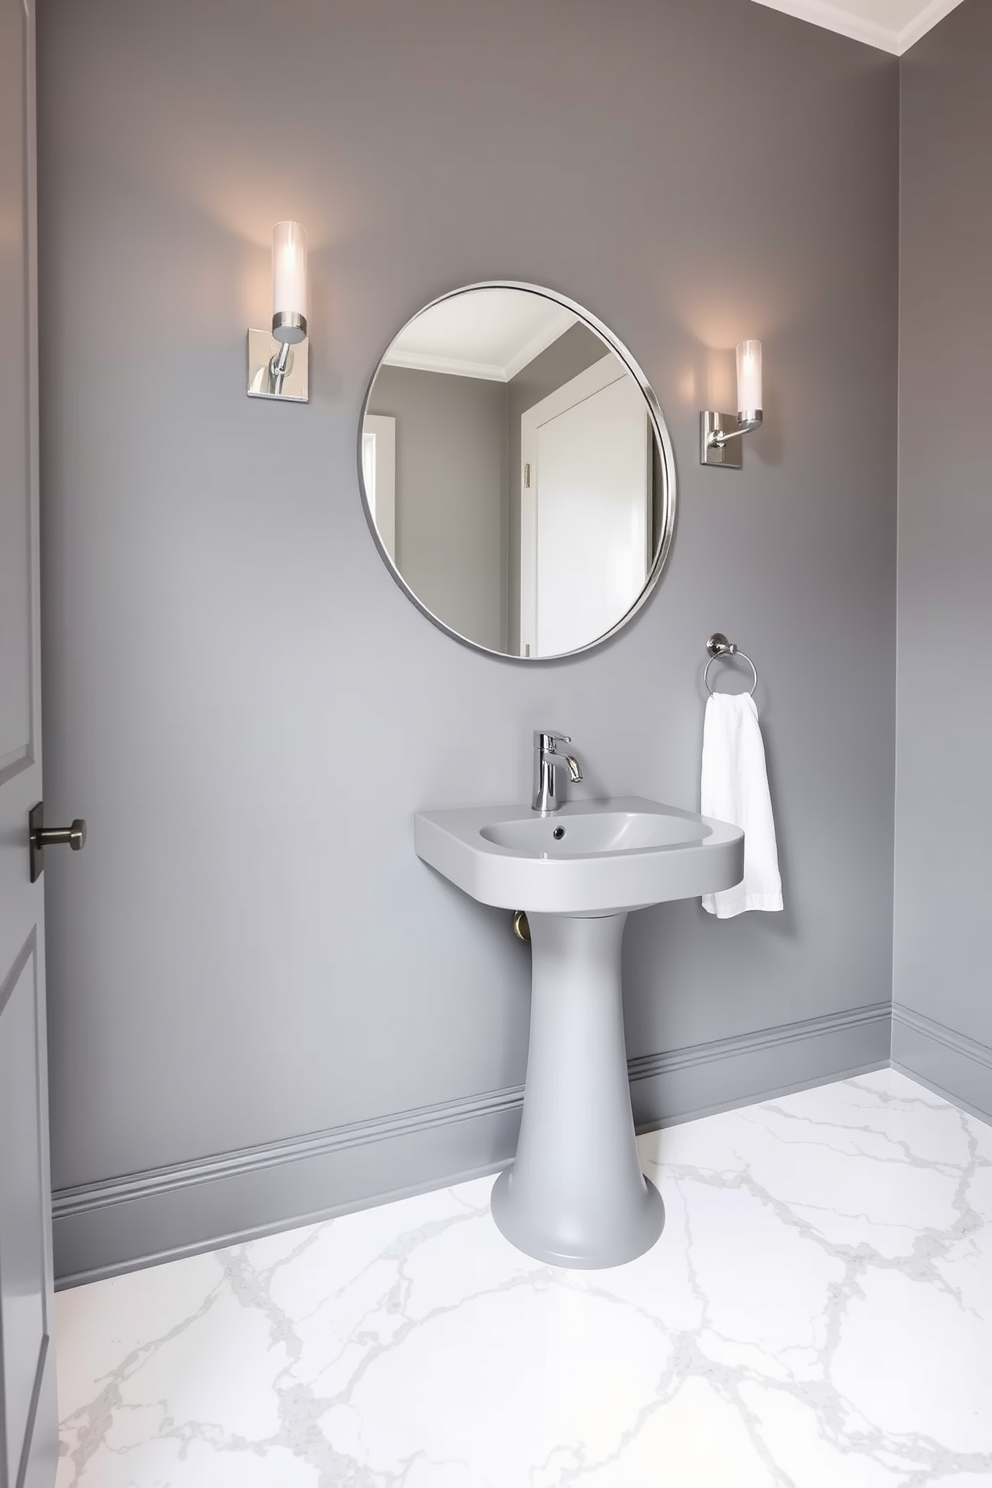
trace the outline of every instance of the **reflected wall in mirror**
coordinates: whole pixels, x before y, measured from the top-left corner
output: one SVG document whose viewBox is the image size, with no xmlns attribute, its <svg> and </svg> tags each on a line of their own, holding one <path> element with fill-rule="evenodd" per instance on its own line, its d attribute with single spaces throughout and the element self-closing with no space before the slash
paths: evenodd
<svg viewBox="0 0 992 1488">
<path fill-rule="evenodd" d="M 671 541 L 675 500 L 673 455 L 658 403 L 633 360 L 605 327 L 576 305 L 546 290 L 515 284 L 487 284 L 456 291 L 422 310 L 395 336 L 376 372 L 365 401 L 360 440 L 360 472 L 368 520 L 394 575 L 415 603 L 443 629 L 475 647 L 506 656 L 541 660 L 580 651 L 611 634 L 638 608 L 660 574 Z"/>
</svg>

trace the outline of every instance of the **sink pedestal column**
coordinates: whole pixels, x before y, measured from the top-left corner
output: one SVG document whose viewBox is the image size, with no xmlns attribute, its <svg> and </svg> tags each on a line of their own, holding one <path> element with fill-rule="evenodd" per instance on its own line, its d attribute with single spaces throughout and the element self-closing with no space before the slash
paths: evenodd
<svg viewBox="0 0 992 1488">
<path fill-rule="evenodd" d="M 614 1266 L 633 1259 L 651 1247 L 662 1232 L 665 1211 L 659 1193 L 641 1173 L 630 1106 L 621 993 L 621 944 L 627 913 L 591 918 L 528 913 L 533 960 L 533 984 L 529 1051 L 522 1122 L 514 1166 L 499 1176 L 492 1192 L 492 1214 L 501 1232 L 519 1249 L 540 1260 L 565 1267 L 590 1268 Z"/>
</svg>

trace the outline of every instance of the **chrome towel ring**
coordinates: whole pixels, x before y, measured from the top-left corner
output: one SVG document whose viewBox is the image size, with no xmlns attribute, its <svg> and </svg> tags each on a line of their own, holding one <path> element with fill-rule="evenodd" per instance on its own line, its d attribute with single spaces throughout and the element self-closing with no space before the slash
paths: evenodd
<svg viewBox="0 0 992 1488">
<path fill-rule="evenodd" d="M 752 697 L 757 687 L 757 672 L 753 661 L 722 633 L 717 632 L 711 635 L 706 646 L 709 658 L 704 671 L 703 680 L 709 694 L 714 696 L 714 688 L 708 683 L 708 674 L 713 663 L 719 659 L 734 655 L 740 656 L 742 660 L 746 661 L 753 674 L 753 683 L 749 690 Z"/>
</svg>

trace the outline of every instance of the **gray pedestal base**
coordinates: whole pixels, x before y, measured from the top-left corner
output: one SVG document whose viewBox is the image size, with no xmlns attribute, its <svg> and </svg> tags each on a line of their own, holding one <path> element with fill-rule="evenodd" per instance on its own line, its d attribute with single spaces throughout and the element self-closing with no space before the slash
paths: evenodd
<svg viewBox="0 0 992 1488">
<path fill-rule="evenodd" d="M 533 986 L 529 1053 L 522 1123 L 514 1166 L 498 1178 L 492 1193 L 492 1215 L 501 1232 L 518 1248 L 541 1261 L 572 1268 L 602 1268 L 630 1261 L 654 1245 L 664 1226 L 664 1209 L 659 1193 L 640 1170 L 630 1105 L 621 996 L 621 946 L 626 913 L 591 919 L 528 913 L 533 959 Z"/>
</svg>

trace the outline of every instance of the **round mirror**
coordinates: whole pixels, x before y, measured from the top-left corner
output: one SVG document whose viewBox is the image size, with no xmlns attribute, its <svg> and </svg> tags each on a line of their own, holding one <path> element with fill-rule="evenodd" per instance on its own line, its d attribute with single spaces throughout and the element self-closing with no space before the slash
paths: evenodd
<svg viewBox="0 0 992 1488">
<path fill-rule="evenodd" d="M 415 316 L 392 341 L 373 378 L 362 410 L 360 474 L 368 521 L 394 576 L 422 612 L 456 638 L 493 654 L 543 660 L 580 651 L 611 635 L 642 603 L 660 574 L 671 542 L 676 500 L 672 449 L 657 401 L 636 364 L 608 329 L 578 306 L 547 290 L 507 282 L 463 288 L 436 301 Z"/>
</svg>

